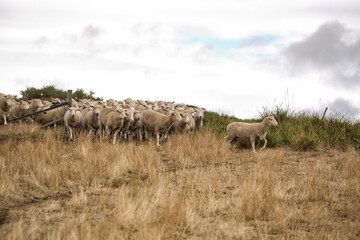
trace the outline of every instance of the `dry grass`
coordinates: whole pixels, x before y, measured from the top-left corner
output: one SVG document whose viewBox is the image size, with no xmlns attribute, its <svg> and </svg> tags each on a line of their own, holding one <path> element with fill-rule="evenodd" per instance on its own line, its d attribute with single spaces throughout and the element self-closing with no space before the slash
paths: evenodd
<svg viewBox="0 0 360 240">
<path fill-rule="evenodd" d="M 64 141 L 63 130 L 42 130 L 24 125 L 13 127 L 2 127 L 0 131 L 1 141 L 0 158 L 0 239 L 321 239 L 358 239 L 360 234 L 360 154 L 356 150 L 325 152 L 296 152 L 286 149 L 269 149 L 255 155 L 248 149 L 233 153 L 223 139 L 208 131 L 195 135 L 173 136 L 158 149 L 152 141 L 138 145 L 131 143 L 112 144 L 90 140 L 83 137 L 71 143 Z"/>
</svg>

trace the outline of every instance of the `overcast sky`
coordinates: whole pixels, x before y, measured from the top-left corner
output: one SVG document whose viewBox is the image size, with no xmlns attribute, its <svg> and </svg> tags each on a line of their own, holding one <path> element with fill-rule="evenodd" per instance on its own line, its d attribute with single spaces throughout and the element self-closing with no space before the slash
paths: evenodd
<svg viewBox="0 0 360 240">
<path fill-rule="evenodd" d="M 257 117 L 263 107 L 271 107 L 277 104 L 289 105 L 295 111 L 323 111 L 326 106 L 333 112 L 360 119 L 360 1 L 352 0 L 331 1 L 307 0 L 298 1 L 272 0 L 263 1 L 249 0 L 171 0 L 92 1 L 58 0 L 1 0 L 0 5 L 0 71 L 1 93 L 18 94 L 28 86 L 40 87 L 52 84 L 64 90 L 81 88 L 86 91 L 93 90 L 99 97 L 121 100 L 129 97 L 134 99 L 175 101 L 199 106 L 243 118 Z"/>
</svg>

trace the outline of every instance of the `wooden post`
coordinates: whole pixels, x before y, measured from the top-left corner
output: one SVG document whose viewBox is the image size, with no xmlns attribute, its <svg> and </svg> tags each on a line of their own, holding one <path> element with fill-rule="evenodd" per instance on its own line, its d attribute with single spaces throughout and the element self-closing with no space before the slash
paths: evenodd
<svg viewBox="0 0 360 240">
<path fill-rule="evenodd" d="M 321 119 L 322 121 L 325 117 L 326 113 L 328 109 L 328 107 L 326 107 L 322 117 Z"/>
<path fill-rule="evenodd" d="M 68 106 L 71 107 L 72 107 L 72 90 L 68 90 L 67 93 L 68 91 L 68 100 L 67 98 Z"/>
</svg>

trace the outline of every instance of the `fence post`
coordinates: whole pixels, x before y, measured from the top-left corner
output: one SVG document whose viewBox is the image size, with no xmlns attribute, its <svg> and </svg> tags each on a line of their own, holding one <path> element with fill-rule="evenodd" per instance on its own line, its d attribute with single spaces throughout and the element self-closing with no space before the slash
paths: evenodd
<svg viewBox="0 0 360 240">
<path fill-rule="evenodd" d="M 322 117 L 321 120 L 324 120 L 326 113 L 328 109 L 328 107 L 326 107 Z"/>
<path fill-rule="evenodd" d="M 68 100 L 67 98 L 68 106 L 71 107 L 72 107 L 72 90 L 68 90 L 67 93 L 68 91 Z"/>
</svg>

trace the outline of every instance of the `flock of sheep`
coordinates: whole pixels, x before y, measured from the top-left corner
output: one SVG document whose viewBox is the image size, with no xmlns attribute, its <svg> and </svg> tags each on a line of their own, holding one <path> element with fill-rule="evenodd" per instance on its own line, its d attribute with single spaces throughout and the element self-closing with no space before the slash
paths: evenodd
<svg viewBox="0 0 360 240">
<path fill-rule="evenodd" d="M 69 140 L 73 139 L 75 135 L 82 131 L 88 136 L 97 137 L 101 139 L 110 139 L 114 145 L 118 138 L 122 141 L 134 140 L 139 141 L 147 140 L 151 136 L 156 137 L 156 145 L 160 147 L 160 141 L 168 137 L 169 134 L 176 133 L 186 133 L 199 132 L 203 125 L 204 109 L 188 107 L 186 104 L 175 104 L 174 102 L 133 100 L 129 98 L 122 101 L 117 101 L 112 99 L 105 101 L 95 101 L 86 99 L 78 102 L 72 99 L 72 107 L 64 106 L 30 117 L 25 118 L 24 121 L 31 123 L 36 122 L 42 125 L 53 123 L 55 127 L 63 124 L 68 132 Z M 267 141 L 265 137 L 268 129 L 272 126 L 277 127 L 278 123 L 272 116 L 268 116 L 260 123 L 252 123 L 236 122 L 230 123 L 227 127 L 227 135 L 224 139 L 233 147 L 234 143 L 239 142 L 250 141 L 254 153 L 256 153 L 255 148 L 255 141 L 257 137 L 265 143 L 261 149 L 266 147 Z M 0 123 L 7 124 L 7 121 L 39 111 L 50 107 L 54 104 L 60 103 L 61 99 L 54 99 L 50 102 L 37 99 L 17 102 L 11 95 L 7 95 L 0 93 Z"/>
<path fill-rule="evenodd" d="M 141 141 L 148 139 L 153 135 L 156 139 L 156 145 L 160 146 L 161 139 L 166 138 L 169 134 L 176 133 L 190 133 L 199 131 L 203 125 L 204 110 L 200 108 L 193 108 L 183 104 L 175 104 L 174 102 L 133 100 L 129 98 L 122 101 L 117 101 L 112 99 L 105 101 L 96 101 L 85 99 L 78 102 L 72 100 L 72 107 L 64 106 L 26 118 L 22 120 L 31 123 L 36 122 L 43 125 L 59 120 L 53 124 L 58 125 L 64 124 L 69 136 L 69 140 L 72 140 L 76 134 L 82 131 L 87 135 L 106 139 L 110 139 L 114 145 L 118 137 L 122 141 L 131 139 Z M 30 101 L 15 101 L 11 95 L 0 94 L 0 116 L 4 124 L 7 124 L 7 120 L 18 118 L 50 107 L 54 104 L 60 103 L 60 99 L 53 99 L 51 102 L 34 99 Z"/>
</svg>

